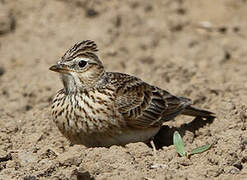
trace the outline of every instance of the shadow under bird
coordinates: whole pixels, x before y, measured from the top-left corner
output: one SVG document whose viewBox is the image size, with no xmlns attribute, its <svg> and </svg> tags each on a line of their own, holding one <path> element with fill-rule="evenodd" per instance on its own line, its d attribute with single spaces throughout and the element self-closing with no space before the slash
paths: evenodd
<svg viewBox="0 0 247 180">
<path fill-rule="evenodd" d="M 88 147 L 92 147 L 118 145 L 123 145 L 133 142 L 149 142 L 157 133 L 160 129 L 163 123 L 173 119 L 180 114 L 205 118 L 214 118 L 214 113 L 208 111 L 195 108 L 191 106 L 192 103 L 190 99 L 182 97 L 177 97 L 158 87 L 150 85 L 138 78 L 130 75 L 116 72 L 106 72 L 102 63 L 96 53 L 98 50 L 94 41 L 86 40 L 76 44 L 67 51 L 57 64 L 50 67 L 51 71 L 59 72 L 64 88 L 58 91 L 55 96 L 52 103 L 52 116 L 55 123 L 62 134 L 74 144 L 82 144 Z"/>
</svg>

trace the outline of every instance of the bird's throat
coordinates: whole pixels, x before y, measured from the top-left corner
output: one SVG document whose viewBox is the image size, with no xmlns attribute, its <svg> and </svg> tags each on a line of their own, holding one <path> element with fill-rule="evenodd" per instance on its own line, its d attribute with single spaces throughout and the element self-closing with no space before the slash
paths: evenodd
<svg viewBox="0 0 247 180">
<path fill-rule="evenodd" d="M 61 76 L 60 76 L 63 83 L 65 89 L 65 93 L 67 94 L 74 93 L 76 91 L 77 87 L 76 83 L 74 79 L 71 75 L 65 74 L 61 74 Z"/>
<path fill-rule="evenodd" d="M 63 83 L 66 95 L 67 94 L 69 94 L 74 93 L 79 90 L 79 91 L 87 89 L 91 89 L 97 86 L 98 87 L 99 87 L 103 86 L 106 82 L 106 73 L 103 71 L 98 74 L 96 73 L 91 74 L 87 74 L 87 76 L 77 76 L 79 75 L 75 73 L 65 74 L 61 74 L 61 79 Z"/>
</svg>

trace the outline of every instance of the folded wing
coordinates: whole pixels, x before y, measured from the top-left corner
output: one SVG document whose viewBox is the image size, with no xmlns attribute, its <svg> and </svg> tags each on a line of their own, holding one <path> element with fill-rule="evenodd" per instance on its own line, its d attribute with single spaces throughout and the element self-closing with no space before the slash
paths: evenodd
<svg viewBox="0 0 247 180">
<path fill-rule="evenodd" d="M 116 91 L 117 95 L 116 97 L 115 106 L 118 110 L 123 116 L 127 122 L 127 126 L 138 128 L 146 128 L 154 126 L 160 126 L 164 121 L 168 121 L 172 119 L 182 112 L 185 108 L 191 104 L 191 100 L 184 98 L 180 98 L 172 95 L 168 92 L 160 89 L 156 87 L 150 85 L 137 78 L 128 75 L 122 74 L 115 74 L 116 78 L 118 79 L 117 83 L 117 87 L 118 87 Z"/>
</svg>

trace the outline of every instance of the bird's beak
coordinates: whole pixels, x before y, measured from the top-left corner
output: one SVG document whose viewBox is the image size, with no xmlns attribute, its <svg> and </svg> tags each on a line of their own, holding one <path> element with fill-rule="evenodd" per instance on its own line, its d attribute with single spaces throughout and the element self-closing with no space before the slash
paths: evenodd
<svg viewBox="0 0 247 180">
<path fill-rule="evenodd" d="M 61 64 L 57 64 L 52 66 L 48 69 L 55 72 L 63 73 L 68 72 L 68 69 L 65 65 Z"/>
</svg>

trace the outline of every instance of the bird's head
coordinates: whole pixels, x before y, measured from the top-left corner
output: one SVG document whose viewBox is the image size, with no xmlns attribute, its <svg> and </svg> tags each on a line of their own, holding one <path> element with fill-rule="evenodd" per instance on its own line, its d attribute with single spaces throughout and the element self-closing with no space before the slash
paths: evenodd
<svg viewBox="0 0 247 180">
<path fill-rule="evenodd" d="M 102 63 L 96 54 L 97 50 L 98 52 L 97 46 L 94 42 L 90 40 L 86 40 L 81 42 L 77 43 L 66 52 L 62 58 L 58 61 L 56 65 L 51 66 L 49 69 L 56 72 L 60 73 L 63 84 L 67 93 L 73 92 L 77 89 L 85 89 L 94 87 L 96 83 L 100 80 L 104 73 L 104 67 Z"/>
</svg>

